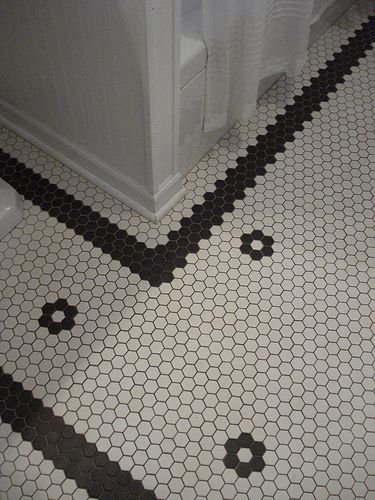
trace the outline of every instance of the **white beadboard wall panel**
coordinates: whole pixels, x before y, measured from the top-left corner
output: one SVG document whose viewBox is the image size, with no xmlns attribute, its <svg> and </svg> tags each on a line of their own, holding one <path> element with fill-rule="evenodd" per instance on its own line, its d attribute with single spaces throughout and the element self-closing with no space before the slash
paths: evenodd
<svg viewBox="0 0 375 500">
<path fill-rule="evenodd" d="M 155 155 L 152 151 L 150 112 L 150 80 L 158 79 L 157 68 L 150 68 L 151 59 L 149 37 L 153 27 L 148 25 L 149 0 L 16 0 L 1 0 L 0 5 L 1 28 L 0 33 L 0 112 L 7 124 L 16 127 L 40 144 L 44 142 L 50 151 L 83 172 L 112 193 L 125 200 L 128 204 L 153 220 L 165 210 L 164 200 L 181 195 L 181 177 L 171 157 L 169 165 L 152 164 Z M 167 132 L 163 137 L 162 147 L 170 146 L 173 139 L 168 128 L 169 124 L 165 124 Z M 174 0 L 164 0 L 172 13 Z M 168 118 L 172 123 L 173 115 L 170 111 Z M 173 22 L 170 28 L 173 33 Z"/>
</svg>

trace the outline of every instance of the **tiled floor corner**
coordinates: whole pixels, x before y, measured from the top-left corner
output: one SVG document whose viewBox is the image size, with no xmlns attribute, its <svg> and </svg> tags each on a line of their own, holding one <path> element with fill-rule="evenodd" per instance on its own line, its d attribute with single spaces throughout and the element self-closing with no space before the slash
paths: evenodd
<svg viewBox="0 0 375 500">
<path fill-rule="evenodd" d="M 151 498 L 174 500 L 290 500 L 375 499 L 375 414 L 374 323 L 375 234 L 374 225 L 375 149 L 374 110 L 375 63 L 373 50 L 366 51 L 324 99 L 299 128 L 286 133 L 273 159 L 250 174 L 237 158 L 253 154 L 260 137 L 279 125 L 298 97 L 305 99 L 306 88 L 325 66 L 351 37 L 360 37 L 373 10 L 373 2 L 360 0 L 312 46 L 301 76 L 280 79 L 261 100 L 252 122 L 236 125 L 186 177 L 187 197 L 158 224 L 150 223 L 60 163 L 5 128 L 0 129 L 0 146 L 14 161 L 11 168 L 28 168 L 57 187 L 54 193 L 76 207 L 78 225 L 72 227 L 35 201 L 39 192 L 31 190 L 24 204 L 25 220 L 0 242 L 1 321 L 0 378 L 0 499 L 13 500 Z M 177 248 L 176 237 L 186 237 L 192 247 L 171 271 L 172 278 L 155 285 L 136 271 L 137 249 L 156 261 Z M 132 272 L 125 257 L 105 249 L 113 232 L 136 242 Z M 87 218 L 96 223 L 96 213 L 110 222 L 96 238 L 78 229 Z M 213 192 L 224 189 L 229 209 L 217 216 Z M 221 221 L 195 230 L 194 224 L 204 209 Z M 77 199 L 92 210 L 83 214 Z M 243 183 L 243 196 L 233 195 Z M 228 188 L 236 176 L 236 191 Z M 360 49 L 352 50 L 353 62 Z M 240 165 L 235 175 L 227 173 Z"/>
</svg>

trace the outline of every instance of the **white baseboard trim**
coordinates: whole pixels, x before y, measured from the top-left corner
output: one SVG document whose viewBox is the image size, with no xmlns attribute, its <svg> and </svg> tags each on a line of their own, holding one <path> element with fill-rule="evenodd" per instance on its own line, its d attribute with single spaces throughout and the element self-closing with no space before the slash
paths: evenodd
<svg viewBox="0 0 375 500">
<path fill-rule="evenodd" d="M 83 148 L 66 138 L 60 135 L 38 120 L 14 107 L 0 98 L 0 122 L 30 142 L 35 145 L 95 184 L 117 199 L 149 220 L 155 222 L 165 215 L 184 195 L 186 191 L 182 184 L 182 174 L 177 173 L 166 180 L 157 193 L 153 196 L 145 190 L 143 186 L 123 174 L 119 174 L 112 166 Z"/>
</svg>

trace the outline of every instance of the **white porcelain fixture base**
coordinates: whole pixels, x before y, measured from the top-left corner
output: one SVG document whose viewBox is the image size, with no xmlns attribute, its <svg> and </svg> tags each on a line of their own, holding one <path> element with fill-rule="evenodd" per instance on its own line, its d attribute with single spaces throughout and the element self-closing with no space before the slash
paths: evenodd
<svg viewBox="0 0 375 500">
<path fill-rule="evenodd" d="M 21 199 L 19 194 L 9 185 L 0 178 L 0 239 L 2 238 L 18 224 L 22 219 L 23 215 Z"/>
</svg>

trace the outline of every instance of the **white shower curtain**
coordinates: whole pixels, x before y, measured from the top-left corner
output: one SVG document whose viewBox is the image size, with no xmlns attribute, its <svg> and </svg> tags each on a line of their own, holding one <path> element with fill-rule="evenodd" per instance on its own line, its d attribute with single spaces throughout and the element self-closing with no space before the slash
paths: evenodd
<svg viewBox="0 0 375 500">
<path fill-rule="evenodd" d="M 203 24 L 203 33 L 208 52 L 206 92 L 205 130 L 209 131 L 224 126 L 228 120 L 235 121 L 247 121 L 255 109 L 259 81 L 264 77 L 283 72 L 294 73 L 303 65 L 308 43 L 310 24 L 312 18 L 313 0 L 202 0 Z"/>
</svg>

